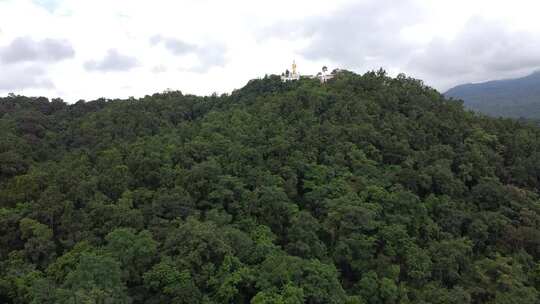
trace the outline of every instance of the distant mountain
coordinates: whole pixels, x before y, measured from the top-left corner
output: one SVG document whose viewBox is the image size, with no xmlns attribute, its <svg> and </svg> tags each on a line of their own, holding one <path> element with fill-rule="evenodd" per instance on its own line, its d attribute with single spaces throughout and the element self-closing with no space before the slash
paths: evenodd
<svg viewBox="0 0 540 304">
<path fill-rule="evenodd" d="M 492 81 L 481 83 L 460 85 L 448 90 L 445 94 L 447 97 L 451 97 L 463 100 L 468 108 L 493 116 L 499 116 L 517 118 L 540 119 L 540 70 L 530 75 L 522 78 Z"/>
</svg>

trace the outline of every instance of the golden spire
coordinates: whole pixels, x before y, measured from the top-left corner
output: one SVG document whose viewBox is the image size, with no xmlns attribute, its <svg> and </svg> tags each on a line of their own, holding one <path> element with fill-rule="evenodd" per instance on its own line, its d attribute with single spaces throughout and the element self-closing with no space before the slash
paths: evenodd
<svg viewBox="0 0 540 304">
<path fill-rule="evenodd" d="M 296 67 L 297 67 L 294 59 L 293 61 L 292 68 L 292 72 L 294 76 L 296 73 Z"/>
</svg>

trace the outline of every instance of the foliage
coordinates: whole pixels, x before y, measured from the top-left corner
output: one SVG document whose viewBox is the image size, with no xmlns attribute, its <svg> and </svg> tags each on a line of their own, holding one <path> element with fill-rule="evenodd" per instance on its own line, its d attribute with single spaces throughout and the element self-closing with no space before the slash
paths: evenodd
<svg viewBox="0 0 540 304">
<path fill-rule="evenodd" d="M 407 303 L 538 303 L 540 297 L 540 128 L 512 120 L 480 117 L 418 81 L 401 75 L 391 79 L 382 70 L 359 75 L 343 70 L 324 86 L 312 79 L 283 83 L 276 76 L 255 80 L 229 95 L 200 97 L 170 91 L 138 99 L 82 101 L 69 105 L 57 99 L 33 98 L 11 95 L 0 100 L 0 303 L 251 303 L 255 304 L 336 303 L 380 304 Z"/>
</svg>

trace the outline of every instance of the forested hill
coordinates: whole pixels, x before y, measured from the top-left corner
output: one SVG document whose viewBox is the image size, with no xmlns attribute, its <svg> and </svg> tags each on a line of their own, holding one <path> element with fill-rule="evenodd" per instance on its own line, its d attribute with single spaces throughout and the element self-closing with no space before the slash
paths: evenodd
<svg viewBox="0 0 540 304">
<path fill-rule="evenodd" d="M 275 76 L 253 81 L 229 95 L 200 97 L 173 92 L 126 100 L 101 100 L 68 105 L 59 100 L 10 96 L 0 100 L 0 303 L 252 303 L 256 304 L 333 303 L 368 304 L 417 303 L 451 304 L 474 303 L 540 303 L 540 128 L 505 119 L 494 119 L 475 115 L 419 81 L 405 77 L 389 78 L 381 71 L 358 75 L 344 71 L 324 86 L 312 79 L 283 83 Z"/>
<path fill-rule="evenodd" d="M 540 120 L 540 71 L 522 78 L 491 81 L 482 83 L 466 84 L 455 87 L 444 94 L 447 96 L 464 100 L 466 106 L 474 110 L 493 116 L 497 116 L 517 118 L 522 118 L 536 120 Z"/>
</svg>

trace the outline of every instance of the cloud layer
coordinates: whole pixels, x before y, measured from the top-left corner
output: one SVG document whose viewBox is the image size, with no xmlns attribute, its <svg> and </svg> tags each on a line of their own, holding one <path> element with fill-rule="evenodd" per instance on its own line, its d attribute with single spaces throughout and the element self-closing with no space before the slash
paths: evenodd
<svg viewBox="0 0 540 304">
<path fill-rule="evenodd" d="M 26 89 L 40 89 L 51 90 L 55 88 L 52 79 L 47 75 L 46 68 L 51 68 L 53 64 L 75 57 L 75 50 L 68 41 L 60 39 L 52 39 L 48 38 L 40 40 L 36 40 L 26 37 L 17 37 L 5 46 L 0 47 L 0 91 L 20 91 Z"/>
<path fill-rule="evenodd" d="M 180 66 L 180 70 L 203 73 L 216 66 L 219 67 L 223 67 L 226 63 L 226 47 L 221 44 L 214 44 L 198 45 L 186 42 L 176 38 L 164 37 L 160 35 L 155 35 L 150 40 L 151 45 L 156 46 L 163 45 L 172 55 L 179 56 L 194 55 L 198 62 L 196 65 L 186 68 Z"/>
<path fill-rule="evenodd" d="M 71 102 L 84 98 L 140 96 L 171 88 L 197 94 L 222 93 L 243 86 L 249 79 L 272 73 L 279 74 L 295 59 L 302 74 L 316 73 L 322 65 L 348 69 L 361 73 L 382 67 L 392 75 L 402 73 L 423 79 L 425 83 L 443 91 L 456 84 L 524 75 L 540 68 L 540 23 L 537 16 L 540 3 L 534 0 L 515 0 L 510 3 L 502 0 L 455 0 L 450 2 L 426 0 L 295 0 L 254 1 L 232 0 L 228 1 L 158 0 L 153 1 L 61 0 L 0 0 L 0 96 L 11 92 L 30 95 L 60 96 Z"/>
<path fill-rule="evenodd" d="M 413 50 L 414 46 L 403 39 L 400 33 L 401 29 L 414 25 L 422 19 L 422 7 L 413 1 L 407 0 L 399 1 L 381 0 L 379 1 L 361 1 L 344 7 L 328 15 L 316 16 L 303 20 L 291 22 L 287 24 L 279 24 L 275 27 L 265 32 L 265 35 L 276 35 L 281 38 L 289 38 L 296 39 L 301 38 L 308 39 L 309 43 L 300 52 L 306 59 L 319 60 L 330 60 L 348 68 L 368 68 L 379 65 L 387 65 L 399 62 Z M 296 29 L 291 32 L 286 29 Z"/>
<path fill-rule="evenodd" d="M 107 53 L 102 59 L 98 60 L 93 60 L 87 61 L 83 66 L 89 71 L 113 72 L 128 71 L 134 68 L 139 64 L 137 59 L 131 56 L 127 55 L 121 54 L 115 49 L 111 49 L 107 51 Z"/>
<path fill-rule="evenodd" d="M 261 32 L 262 38 L 275 37 L 279 39 L 304 39 L 308 43 L 298 51 L 306 60 L 315 60 L 330 61 L 340 66 L 357 71 L 373 70 L 380 67 L 417 76 L 444 91 L 450 86 L 469 81 L 478 81 L 523 75 L 540 68 L 540 31 L 531 32 L 525 29 L 511 29 L 507 23 L 474 15 L 467 20 L 452 36 L 436 35 L 426 42 L 419 42 L 407 35 L 408 30 L 413 31 L 426 26 L 430 12 L 422 1 L 406 0 L 397 2 L 386 0 L 379 1 L 362 1 L 348 5 L 327 15 L 316 16 L 302 20 L 275 24 Z"/>
<path fill-rule="evenodd" d="M 3 67 L 4 68 L 0 74 L 0 90 L 7 91 L 15 91 L 28 88 L 50 89 L 54 89 L 54 83 L 47 77 L 44 69 L 39 67 L 33 66 L 24 67 L 16 66 Z"/>
<path fill-rule="evenodd" d="M 0 48 L 0 61 L 5 64 L 11 64 L 23 62 L 55 62 L 74 57 L 75 53 L 74 49 L 68 41 L 63 40 L 49 39 L 49 38 L 37 41 L 27 37 L 17 37 L 8 45 Z"/>
<path fill-rule="evenodd" d="M 454 85 L 463 82 L 466 78 L 472 81 L 506 77 L 513 77 L 515 73 L 528 72 L 540 68 L 540 36 L 524 31 L 513 31 L 505 28 L 503 24 L 478 18 L 473 18 L 466 25 L 454 38 L 449 40 L 437 39 L 433 40 L 421 51 L 411 57 L 406 66 L 407 70 L 416 72 L 426 78 L 436 79 Z"/>
</svg>

